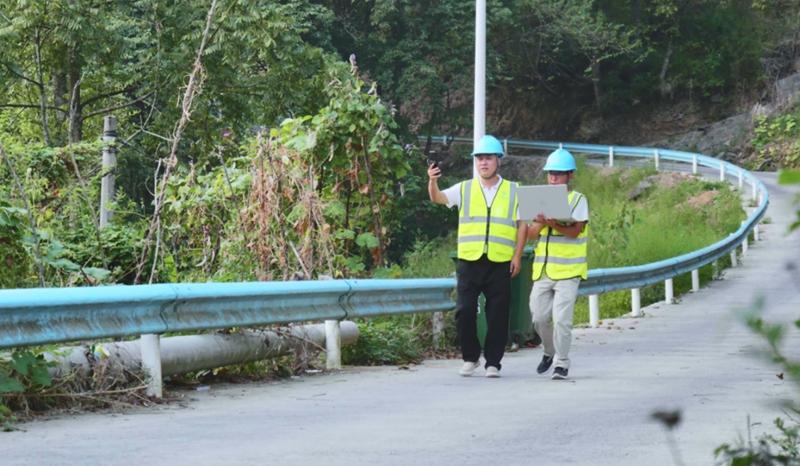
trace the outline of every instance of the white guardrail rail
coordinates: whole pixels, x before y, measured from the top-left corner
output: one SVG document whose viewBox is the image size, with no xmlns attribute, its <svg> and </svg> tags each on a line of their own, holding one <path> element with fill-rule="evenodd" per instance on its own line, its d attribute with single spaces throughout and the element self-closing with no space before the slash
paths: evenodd
<svg viewBox="0 0 800 466">
<path fill-rule="evenodd" d="M 581 283 L 579 294 L 589 297 L 590 325 L 594 327 L 598 325 L 600 312 L 599 305 L 599 295 L 606 292 L 631 289 L 632 316 L 641 316 L 640 288 L 664 281 L 665 289 L 665 302 L 674 303 L 673 278 L 684 273 L 691 273 L 693 291 L 699 291 L 699 269 L 729 254 L 732 267 L 737 265 L 737 248 L 741 247 L 743 255 L 747 252 L 749 237 L 752 233 L 754 241 L 759 239 L 758 225 L 768 207 L 769 195 L 765 185 L 747 170 L 725 161 L 697 153 L 655 148 L 634 147 L 505 139 L 503 143 L 507 153 L 511 149 L 529 149 L 549 151 L 562 147 L 576 154 L 600 155 L 607 158 L 607 166 L 614 167 L 616 157 L 637 158 L 652 162 L 657 170 L 679 171 L 683 167 L 691 167 L 691 173 L 715 176 L 719 173 L 719 180 L 734 183 L 741 191 L 747 183 L 751 189 L 750 199 L 756 205 L 735 232 L 711 245 L 687 254 L 647 264 L 626 267 L 595 269 L 588 270 L 588 279 Z M 443 144 L 459 143 L 472 144 L 472 138 L 439 136 L 430 138 L 432 142 Z"/>
</svg>

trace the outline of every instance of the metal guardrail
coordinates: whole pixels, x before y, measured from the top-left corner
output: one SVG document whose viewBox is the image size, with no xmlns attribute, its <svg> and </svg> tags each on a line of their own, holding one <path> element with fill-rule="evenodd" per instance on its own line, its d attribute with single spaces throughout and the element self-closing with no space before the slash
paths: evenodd
<svg viewBox="0 0 800 466">
<path fill-rule="evenodd" d="M 395 280 L 336 280 L 280 282 L 166 284 L 128 286 L 120 285 L 98 287 L 0 290 L 0 348 L 4 348 L 110 337 L 309 321 L 332 320 L 388 314 L 446 311 L 454 308 L 451 295 L 454 285 L 453 279 L 399 279 Z"/>
</svg>

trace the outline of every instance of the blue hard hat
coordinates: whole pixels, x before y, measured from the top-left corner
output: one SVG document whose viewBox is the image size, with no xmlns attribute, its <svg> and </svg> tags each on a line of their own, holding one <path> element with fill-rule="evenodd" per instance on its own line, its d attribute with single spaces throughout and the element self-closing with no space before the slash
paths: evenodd
<svg viewBox="0 0 800 466">
<path fill-rule="evenodd" d="M 551 153 L 548 157 L 546 163 L 543 168 L 543 171 L 576 171 L 576 163 L 572 154 L 568 151 L 562 148 L 559 148 Z"/>
<path fill-rule="evenodd" d="M 503 146 L 498 139 L 490 135 L 485 135 L 476 144 L 472 153 L 473 156 L 482 155 L 495 155 L 499 158 L 503 158 L 504 154 Z"/>
</svg>

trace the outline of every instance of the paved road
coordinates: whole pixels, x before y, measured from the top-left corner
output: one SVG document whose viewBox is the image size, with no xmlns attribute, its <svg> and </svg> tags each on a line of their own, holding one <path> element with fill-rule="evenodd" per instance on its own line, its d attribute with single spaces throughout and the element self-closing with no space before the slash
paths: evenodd
<svg viewBox="0 0 800 466">
<path fill-rule="evenodd" d="M 530 349 L 507 355 L 500 379 L 457 377 L 460 361 L 428 361 L 407 371 L 394 368 L 349 368 L 342 372 L 258 385 L 214 387 L 207 393 L 190 393 L 186 406 L 171 405 L 119 414 L 87 414 L 25 424 L 23 432 L 0 434 L 0 465 L 265 465 L 374 465 L 482 465 L 495 463 L 551 465 L 667 465 L 674 464 L 663 427 L 649 418 L 655 409 L 682 409 L 683 420 L 674 433 L 684 465 L 713 465 L 713 448 L 746 434 L 748 414 L 756 434 L 764 431 L 781 411 L 778 401 L 800 395 L 796 386 L 775 376 L 779 371 L 767 361 L 751 356 L 763 344 L 733 318 L 734 310 L 749 306 L 758 292 L 766 297 L 765 316 L 780 321 L 797 320 L 800 308 L 800 278 L 786 271 L 787 260 L 800 261 L 800 234 L 783 235 L 793 214 L 788 189 L 774 185 L 774 175 L 763 175 L 773 194 L 768 223 L 762 227 L 762 241 L 752 246 L 742 265 L 698 293 L 684 296 L 680 304 L 648 306 L 645 317 L 607 320 L 602 328 L 577 330 L 570 381 L 553 381 L 534 372 L 542 350 Z M 800 335 L 792 332 L 786 350 L 800 357 Z"/>
</svg>

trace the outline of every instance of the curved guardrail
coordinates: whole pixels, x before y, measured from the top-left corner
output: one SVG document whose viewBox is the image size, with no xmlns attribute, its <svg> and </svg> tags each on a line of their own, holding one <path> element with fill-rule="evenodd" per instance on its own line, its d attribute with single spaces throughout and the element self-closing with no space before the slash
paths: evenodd
<svg viewBox="0 0 800 466">
<path fill-rule="evenodd" d="M 752 198 L 758 204 L 737 230 L 718 242 L 691 253 L 652 263 L 628 267 L 593 269 L 589 270 L 588 279 L 581 283 L 579 294 L 590 296 L 590 325 L 596 326 L 599 319 L 598 295 L 605 292 L 633 289 L 632 300 L 633 315 L 639 315 L 639 288 L 665 281 L 666 302 L 672 302 L 672 278 L 688 272 L 692 274 L 693 290 L 699 289 L 698 269 L 713 262 L 730 253 L 732 262 L 736 264 L 735 249 L 739 246 L 746 248 L 748 235 L 753 232 L 757 239 L 759 222 L 764 215 L 769 203 L 769 194 L 764 184 L 748 171 L 728 162 L 697 153 L 654 148 L 614 146 L 507 139 L 503 141 L 507 151 L 511 148 L 519 148 L 551 151 L 560 147 L 578 153 L 608 156 L 608 165 L 613 167 L 615 156 L 651 159 L 658 169 L 663 161 L 691 164 L 693 174 L 698 172 L 698 166 L 718 170 L 720 180 L 728 180 L 730 176 L 735 176 L 741 189 L 746 181 L 752 188 Z M 437 136 L 430 139 L 438 143 L 472 143 L 472 139 Z"/>
</svg>

